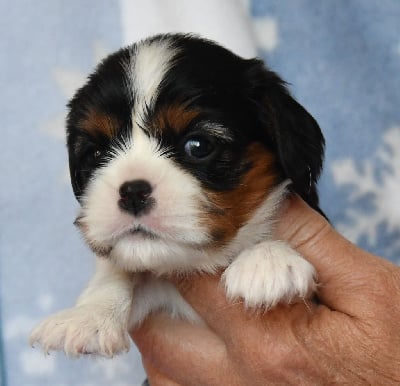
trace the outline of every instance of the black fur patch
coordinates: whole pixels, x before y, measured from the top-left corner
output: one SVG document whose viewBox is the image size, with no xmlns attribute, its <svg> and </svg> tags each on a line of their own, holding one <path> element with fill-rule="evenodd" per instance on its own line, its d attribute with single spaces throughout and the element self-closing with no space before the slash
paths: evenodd
<svg viewBox="0 0 400 386">
<path fill-rule="evenodd" d="M 267 69 L 262 61 L 256 59 L 245 60 L 212 42 L 189 35 L 158 35 L 148 40 L 147 45 L 162 39 L 169 39 L 177 54 L 159 87 L 157 97 L 142 115 L 148 134 L 157 137 L 162 148 L 167 149 L 165 154 L 191 173 L 208 189 L 218 191 L 232 189 L 251 165 L 243 161 L 246 150 L 251 143 L 257 142 L 276 155 L 276 166 L 281 180 L 288 178 L 292 179 L 292 189 L 314 208 L 318 208 L 318 198 L 316 184 L 322 166 L 324 146 L 324 140 L 318 124 L 308 112 L 292 98 L 283 80 L 275 73 Z M 70 110 L 67 121 L 68 142 L 71 178 L 75 194 L 79 199 L 83 194 L 88 181 L 94 170 L 107 160 L 107 153 L 111 144 L 117 139 L 130 136 L 132 129 L 131 117 L 134 106 L 135 94 L 126 72 L 126 67 L 140 48 L 140 43 L 119 51 L 105 59 L 90 77 L 86 85 L 79 90 L 69 104 Z M 198 112 L 185 128 L 178 131 L 166 126 L 161 132 L 154 129 L 153 121 L 168 105 L 184 105 L 186 109 Z M 120 126 L 111 138 L 92 131 L 88 133 L 80 128 L 80 123 L 92 109 L 103 112 L 119 122 Z M 192 137 L 205 137 L 214 142 L 215 152 L 200 162 L 190 158 L 185 151 L 185 142 Z M 205 127 L 212 124 L 228 129 L 230 140 L 212 137 Z M 100 155 L 93 160 L 89 156 L 94 154 Z"/>
</svg>

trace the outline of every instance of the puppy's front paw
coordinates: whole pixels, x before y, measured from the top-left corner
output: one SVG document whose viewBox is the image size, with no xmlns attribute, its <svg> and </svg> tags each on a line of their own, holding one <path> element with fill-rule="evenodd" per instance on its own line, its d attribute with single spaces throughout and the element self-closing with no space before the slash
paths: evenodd
<svg viewBox="0 0 400 386">
<path fill-rule="evenodd" d="M 51 316 L 39 324 L 32 332 L 30 338 L 30 342 L 33 347 L 38 342 L 46 353 L 53 350 L 62 350 L 69 356 L 78 356 L 82 354 L 91 354 L 109 357 L 119 353 L 128 351 L 130 344 L 127 332 L 127 327 L 120 321 L 108 310 L 101 310 L 98 306 L 90 305 L 82 305 L 69 309 L 65 310 Z"/>
<path fill-rule="evenodd" d="M 270 241 L 261 243 L 250 249 L 244 251 L 228 266 L 223 275 L 228 298 L 232 300 L 239 298 L 243 299 L 246 306 L 251 307 L 263 307 L 267 309 L 275 306 L 280 302 L 289 303 L 297 298 L 305 298 L 311 294 L 316 288 L 315 277 L 315 270 L 313 266 L 303 258 L 286 243 L 279 241 Z"/>
</svg>

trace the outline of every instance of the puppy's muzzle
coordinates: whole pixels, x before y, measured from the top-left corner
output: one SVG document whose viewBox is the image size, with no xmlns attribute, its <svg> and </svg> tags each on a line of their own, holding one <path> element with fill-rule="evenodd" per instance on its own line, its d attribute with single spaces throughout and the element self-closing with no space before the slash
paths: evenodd
<svg viewBox="0 0 400 386">
<path fill-rule="evenodd" d="M 155 202 L 154 198 L 151 196 L 153 189 L 149 182 L 145 180 L 134 180 L 123 183 L 120 187 L 119 192 L 120 198 L 118 202 L 119 207 L 123 210 L 137 217 L 141 216 L 148 213 L 152 208 L 154 206 Z"/>
</svg>

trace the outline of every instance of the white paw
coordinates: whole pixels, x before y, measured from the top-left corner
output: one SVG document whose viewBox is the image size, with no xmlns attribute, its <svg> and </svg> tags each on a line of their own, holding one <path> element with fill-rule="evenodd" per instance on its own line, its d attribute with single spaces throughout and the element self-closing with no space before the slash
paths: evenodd
<svg viewBox="0 0 400 386">
<path fill-rule="evenodd" d="M 305 298 L 311 294 L 316 288 L 315 277 L 315 270 L 313 266 L 303 258 L 286 243 L 279 241 L 270 241 L 261 243 L 250 249 L 244 251 L 228 266 L 223 275 L 228 298 L 232 300 L 242 298 L 246 306 L 251 307 L 263 307 L 268 309 L 276 305 L 281 302 L 289 303 L 298 298 Z"/>
<path fill-rule="evenodd" d="M 126 326 L 107 310 L 99 310 L 99 306 L 89 305 L 83 305 L 62 311 L 47 318 L 36 327 L 31 334 L 30 339 L 30 343 L 33 347 L 38 342 L 46 353 L 53 350 L 62 350 L 69 356 L 78 356 L 82 354 L 91 354 L 109 357 L 119 353 L 128 351 L 130 344 Z"/>
</svg>

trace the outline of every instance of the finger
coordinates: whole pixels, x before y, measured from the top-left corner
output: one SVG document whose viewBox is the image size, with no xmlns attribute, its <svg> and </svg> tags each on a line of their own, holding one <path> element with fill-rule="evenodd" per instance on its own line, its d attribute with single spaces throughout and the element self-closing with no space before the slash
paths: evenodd
<svg viewBox="0 0 400 386">
<path fill-rule="evenodd" d="M 150 363 L 143 360 L 143 366 L 147 375 L 149 383 L 152 386 L 180 386 L 179 384 L 167 377 L 152 365 Z"/>
<path fill-rule="evenodd" d="M 289 313 L 287 307 L 282 307 L 266 312 L 262 309 L 246 308 L 241 300 L 233 303 L 227 300 L 225 289 L 221 284 L 219 276 L 209 275 L 202 275 L 190 275 L 192 276 L 174 278 L 174 283 L 184 298 L 196 311 L 215 334 L 221 338 L 229 349 L 237 347 L 244 341 L 256 341 L 260 335 L 260 330 L 264 334 L 266 330 L 270 331 L 274 331 L 276 326 L 282 327 L 283 319 L 292 320 L 296 320 L 296 323 L 306 323 L 316 309 L 314 303 L 302 303 L 297 307 L 290 307 Z"/>
<path fill-rule="evenodd" d="M 309 261 L 313 264 L 317 271 L 320 284 L 318 293 L 321 301 L 333 309 L 352 315 L 365 308 L 366 297 L 370 297 L 371 291 L 380 287 L 378 279 L 381 275 L 388 274 L 396 267 L 391 263 L 366 252 L 357 247 L 334 230 L 328 221 L 302 201 L 298 196 L 291 198 L 280 216 L 276 231 L 277 237 L 287 241 Z"/>
<path fill-rule="evenodd" d="M 187 385 L 196 384 L 210 384 L 210 379 L 224 373 L 226 366 L 226 349 L 223 341 L 205 327 L 192 324 L 183 320 L 173 319 L 163 314 L 152 315 L 137 329 L 130 333 L 143 357 L 143 361 L 155 368 L 166 377 L 173 380 L 179 384 Z"/>
<path fill-rule="evenodd" d="M 216 335 L 219 336 L 229 345 L 235 337 L 232 333 L 246 324 L 249 331 L 250 327 L 249 323 L 254 316 L 252 312 L 244 312 L 244 306 L 242 301 L 229 302 L 227 298 L 224 286 L 221 283 L 221 279 L 219 275 L 202 274 L 203 275 L 193 274 L 193 275 L 181 277 L 173 277 L 172 280 L 185 300 L 189 303 Z"/>
</svg>

